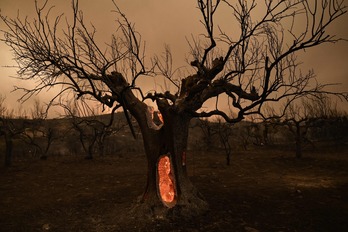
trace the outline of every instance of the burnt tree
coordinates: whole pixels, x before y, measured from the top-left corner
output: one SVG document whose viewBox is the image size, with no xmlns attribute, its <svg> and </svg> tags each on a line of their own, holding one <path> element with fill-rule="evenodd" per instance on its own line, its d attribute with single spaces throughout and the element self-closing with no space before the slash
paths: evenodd
<svg viewBox="0 0 348 232">
<path fill-rule="evenodd" d="M 105 115 L 106 120 L 101 120 L 95 112 L 86 102 L 82 101 L 82 102 L 71 101 L 69 102 L 61 102 L 55 105 L 62 107 L 65 111 L 65 115 L 69 120 L 71 127 L 68 131 L 72 130 L 77 132 L 81 144 L 83 149 L 86 154 L 85 159 L 93 159 L 94 153 L 98 150 L 99 154 L 104 156 L 104 151 L 105 139 L 109 136 L 121 130 L 125 125 L 119 122 L 118 123 L 114 123 L 115 114 L 114 113 L 118 107 L 114 107 L 110 115 Z M 97 144 L 98 149 L 95 148 Z"/>
<path fill-rule="evenodd" d="M 296 158 L 301 159 L 303 156 L 303 148 L 305 144 L 311 144 L 314 148 L 314 143 L 309 139 L 308 132 L 312 129 L 323 126 L 319 123 L 328 119 L 336 118 L 343 114 L 337 109 L 337 105 L 333 103 L 332 99 L 325 95 L 321 94 L 316 94 L 305 99 L 301 99 L 301 102 L 295 101 L 291 102 L 287 108 L 283 115 L 277 116 L 273 114 L 271 118 L 278 118 L 278 121 L 269 121 L 274 125 L 285 125 L 289 130 L 293 136 L 295 143 L 295 150 Z"/>
<path fill-rule="evenodd" d="M 216 133 L 216 132 L 213 127 L 214 124 L 208 120 L 204 119 L 199 119 L 198 123 L 197 124 L 200 129 L 201 129 L 203 142 L 204 144 L 204 149 L 208 151 L 209 151 L 214 148 L 213 145 L 213 137 Z"/>
<path fill-rule="evenodd" d="M 8 119 L 2 118 L 1 116 L 0 121 L 0 136 L 4 136 L 5 142 L 5 156 L 4 163 L 5 167 L 8 167 L 12 165 L 12 161 L 13 141 L 13 137 L 17 134 L 14 131 L 12 122 Z"/>
<path fill-rule="evenodd" d="M 289 101 L 316 92 L 329 92 L 325 90 L 326 85 L 315 82 L 315 76 L 310 73 L 306 75 L 293 71 L 298 63 L 295 56 L 296 52 L 326 43 L 334 43 L 341 39 L 326 33 L 327 29 L 341 16 L 346 13 L 346 8 L 340 0 L 323 0 L 311 1 L 301 0 L 255 1 L 197 0 L 197 7 L 201 15 L 201 22 L 204 30 L 197 39 L 189 42 L 192 58 L 192 75 L 182 76 L 171 68 L 172 58 L 168 46 L 164 57 L 154 57 L 150 63 L 146 58 L 144 44 L 139 33 L 114 2 L 118 25 L 115 33 L 108 44 L 97 45 L 96 29 L 84 23 L 84 15 L 78 10 L 78 1 L 73 1 L 71 18 L 65 21 L 61 14 L 54 19 L 46 1 L 41 8 L 36 2 L 37 19 L 31 22 L 27 19 L 0 17 L 5 25 L 1 41 L 5 42 L 12 50 L 19 67 L 18 78 L 35 80 L 37 84 L 34 89 L 16 88 L 24 91 L 22 101 L 44 89 L 61 86 L 61 90 L 57 95 L 74 92 L 77 100 L 93 99 L 108 107 L 122 107 L 131 129 L 133 128 L 130 114 L 134 117 L 141 130 L 148 166 L 146 189 L 135 211 L 142 217 L 146 215 L 160 217 L 180 215 L 193 216 L 207 209 L 207 204 L 188 178 L 185 161 L 190 120 L 195 117 L 208 117 L 216 115 L 231 123 L 239 122 L 249 115 L 262 113 L 263 106 L 266 102 Z M 138 83 L 139 76 L 150 75 L 165 79 L 176 91 L 153 92 L 144 95 Z M 230 116 L 217 106 L 207 111 L 202 110 L 203 104 L 210 99 L 219 100 L 220 95 L 227 96 L 234 116 Z M 238 30 L 230 31 L 230 24 L 227 29 L 215 23 L 215 17 L 221 8 L 230 13 Z M 153 114 L 147 103 L 151 99 L 156 105 L 162 116 L 163 122 L 157 125 L 152 120 Z M 347 94 L 335 93 L 345 99 Z"/>
<path fill-rule="evenodd" d="M 230 140 L 232 138 L 233 134 L 233 129 L 231 124 L 228 124 L 224 122 L 223 123 L 221 119 L 218 119 L 217 124 L 217 128 L 216 128 L 219 139 L 222 145 L 225 152 L 226 158 L 226 164 L 229 165 L 230 165 L 232 149 L 232 144 Z"/>
<path fill-rule="evenodd" d="M 24 120 L 20 119 L 15 119 L 13 114 L 9 111 L 5 104 L 5 99 L 7 99 L 0 94 L 0 137 L 4 137 L 5 146 L 4 163 L 4 167 L 8 167 L 12 166 L 13 152 L 13 140 L 24 131 Z"/>
<path fill-rule="evenodd" d="M 46 160 L 50 148 L 52 144 L 58 138 L 52 124 L 47 120 L 47 115 L 46 108 L 39 100 L 35 100 L 33 106 L 31 110 L 31 119 L 26 121 L 26 126 L 21 134 L 20 138 L 26 143 L 34 148 L 34 157 L 38 154 L 40 155 L 40 159 Z"/>
</svg>

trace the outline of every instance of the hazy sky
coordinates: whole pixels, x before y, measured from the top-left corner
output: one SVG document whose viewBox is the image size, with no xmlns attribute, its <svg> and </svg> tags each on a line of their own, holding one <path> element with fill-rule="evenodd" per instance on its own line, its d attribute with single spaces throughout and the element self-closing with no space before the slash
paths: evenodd
<svg viewBox="0 0 348 232">
<path fill-rule="evenodd" d="M 184 65 L 189 50 L 185 37 L 189 37 L 193 34 L 197 34 L 201 28 L 199 21 L 199 13 L 196 8 L 196 0 L 115 0 L 121 9 L 127 16 L 129 20 L 135 23 L 137 30 L 141 33 L 143 38 L 146 42 L 148 56 L 161 52 L 165 43 L 170 45 L 174 58 L 177 62 L 178 66 Z M 348 91 L 348 42 L 342 42 L 335 45 L 331 44 L 320 46 L 316 48 L 307 50 L 306 53 L 301 53 L 299 57 L 304 63 L 302 70 L 314 69 L 319 81 L 325 83 L 329 82 L 342 83 L 337 89 L 341 91 Z M 109 35 L 115 28 L 115 14 L 111 12 L 114 9 L 111 0 L 100 0 L 96 1 L 86 0 L 80 0 L 80 9 L 84 11 L 84 15 L 86 22 L 91 21 L 96 26 L 98 35 L 101 39 L 105 35 Z M 28 86 L 32 83 L 24 83 L 10 77 L 15 75 L 15 69 L 11 68 L 6 68 L 3 66 L 10 66 L 15 64 L 10 51 L 3 43 L 0 43 L 0 72 L 1 76 L 0 93 L 7 96 L 7 104 L 12 107 L 17 107 L 16 101 L 21 93 L 10 93 L 14 86 L 19 84 Z M 34 0 L 0 0 L 0 4 L 1 14 L 15 18 L 18 11 L 19 10 L 21 16 L 26 16 L 33 17 L 34 7 Z M 348 39 L 348 13 L 331 28 L 330 34 L 335 34 Z M 56 13 L 61 13 L 70 14 L 71 0 L 50 0 L 49 4 L 56 6 Z M 47 99 L 47 93 L 43 93 L 38 97 L 44 101 Z M 224 16 L 222 11 L 219 16 L 222 22 Z M 105 36 L 105 42 L 109 42 L 110 36 Z M 154 84 L 152 81 L 148 83 L 150 89 Z M 1 30 L 5 26 L 0 22 Z M 348 5 L 348 0 L 345 0 L 345 4 Z"/>
</svg>

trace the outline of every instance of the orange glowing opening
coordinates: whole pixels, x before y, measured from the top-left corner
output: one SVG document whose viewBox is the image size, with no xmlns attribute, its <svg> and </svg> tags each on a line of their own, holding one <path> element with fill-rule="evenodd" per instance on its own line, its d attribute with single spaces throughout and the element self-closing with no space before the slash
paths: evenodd
<svg viewBox="0 0 348 232">
<path fill-rule="evenodd" d="M 168 156 L 164 156 L 159 159 L 158 166 L 158 178 L 159 190 L 161 198 L 163 202 L 166 206 L 170 207 L 174 206 L 175 202 L 175 192 L 173 178 L 171 171 L 171 169 L 170 160 Z"/>
</svg>

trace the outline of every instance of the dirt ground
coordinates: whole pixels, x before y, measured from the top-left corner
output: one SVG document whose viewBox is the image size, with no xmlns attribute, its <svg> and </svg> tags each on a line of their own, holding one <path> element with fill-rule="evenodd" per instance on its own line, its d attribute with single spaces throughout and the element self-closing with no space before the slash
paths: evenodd
<svg viewBox="0 0 348 232">
<path fill-rule="evenodd" d="M 146 166 L 143 154 L 125 154 L 121 157 L 103 156 L 87 161 L 80 157 L 56 156 L 44 161 L 31 159 L 14 161 L 14 166 L 10 168 L 0 168 L 0 231 L 65 231 L 103 232 L 108 231 L 241 231 L 252 232 L 263 231 L 267 232 L 306 231 L 348 231 L 348 146 L 332 149 L 319 149 L 305 152 L 303 160 L 296 160 L 292 152 L 261 147 L 250 151 L 236 152 L 232 157 L 230 166 L 226 166 L 223 153 L 188 152 L 188 169 L 191 179 L 210 204 L 210 210 L 204 215 L 190 220 L 164 221 L 150 221 L 144 224 L 126 215 L 132 204 L 142 192 L 145 186 Z"/>
</svg>

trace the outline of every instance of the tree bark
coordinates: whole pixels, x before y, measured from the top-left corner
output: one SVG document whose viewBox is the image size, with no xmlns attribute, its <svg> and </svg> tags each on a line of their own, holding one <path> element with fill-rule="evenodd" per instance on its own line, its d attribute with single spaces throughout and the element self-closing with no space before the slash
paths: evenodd
<svg viewBox="0 0 348 232">
<path fill-rule="evenodd" d="M 189 217 L 203 213 L 207 208 L 207 204 L 188 178 L 186 166 L 186 154 L 188 133 L 190 118 L 184 115 L 181 115 L 174 112 L 162 112 L 164 120 L 164 124 L 160 130 L 156 131 L 145 126 L 141 126 L 145 151 L 148 163 L 148 171 L 146 189 L 137 208 L 137 212 L 144 216 L 142 210 L 139 211 L 139 207 L 147 211 L 146 215 L 157 218 L 163 218 L 183 216 Z M 159 189 L 158 163 L 160 158 L 165 155 L 169 157 L 171 169 L 171 175 L 175 191 L 174 201 L 169 205 L 164 203 L 161 197 Z"/>
<path fill-rule="evenodd" d="M 299 123 L 296 123 L 296 146 L 295 144 L 296 148 L 296 157 L 297 159 L 301 159 L 302 157 L 302 141 L 301 128 Z"/>
<path fill-rule="evenodd" d="M 13 143 L 11 135 L 10 135 L 5 132 L 5 141 L 6 145 L 5 162 L 5 167 L 9 167 L 12 166 L 12 157 Z"/>
<path fill-rule="evenodd" d="M 126 90 L 124 94 L 127 103 L 126 107 L 135 118 L 139 125 L 142 135 L 147 161 L 147 166 L 148 170 L 147 177 L 147 182 L 144 194 L 140 197 L 140 201 L 136 204 L 130 212 L 134 217 L 144 218 L 144 215 L 153 218 L 170 218 L 182 216 L 189 217 L 201 214 L 207 210 L 208 206 L 206 202 L 188 178 L 186 166 L 186 154 L 189 126 L 191 118 L 187 113 L 181 112 L 173 106 L 157 103 L 160 111 L 163 117 L 163 123 L 162 127 L 154 129 L 149 123 L 147 114 L 148 112 L 148 106 L 143 102 L 136 98 L 130 90 Z M 168 156 L 170 161 L 171 173 L 175 193 L 174 202 L 168 205 L 164 203 L 160 195 L 159 186 L 158 161 L 164 155 Z"/>
</svg>

